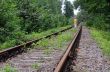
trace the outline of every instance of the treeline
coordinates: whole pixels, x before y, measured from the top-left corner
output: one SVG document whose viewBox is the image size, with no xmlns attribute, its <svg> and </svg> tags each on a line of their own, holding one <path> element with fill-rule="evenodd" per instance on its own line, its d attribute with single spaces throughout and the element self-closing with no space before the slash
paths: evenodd
<svg viewBox="0 0 110 72">
<path fill-rule="evenodd" d="M 76 8 L 80 7 L 81 11 L 78 15 L 79 20 L 81 21 L 85 21 L 88 26 L 91 26 L 96 28 L 102 30 L 110 31 L 110 1 L 108 0 L 76 0 L 74 3 L 75 8 Z"/>
<path fill-rule="evenodd" d="M 33 32 L 41 32 L 52 28 L 64 26 L 69 24 L 69 22 L 68 22 L 70 17 L 70 15 L 68 19 L 63 13 L 62 15 L 61 9 L 62 1 L 60 0 L 0 0 L 0 44 L 4 43 L 6 41 L 10 40 L 14 40 L 15 43 L 18 44 L 22 41 L 23 41 L 27 40 L 25 39 L 25 35 L 30 34 Z"/>
</svg>

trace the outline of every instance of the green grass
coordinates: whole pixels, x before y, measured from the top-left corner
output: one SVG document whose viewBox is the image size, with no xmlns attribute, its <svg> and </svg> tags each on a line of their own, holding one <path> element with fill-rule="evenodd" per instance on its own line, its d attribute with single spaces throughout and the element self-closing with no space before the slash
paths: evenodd
<svg viewBox="0 0 110 72">
<path fill-rule="evenodd" d="M 37 33 L 33 32 L 32 34 L 26 35 L 27 40 L 31 40 L 40 38 L 47 35 L 54 33 L 67 28 L 71 26 L 69 25 L 70 26 L 60 27 L 51 29 L 40 33 Z"/>
<path fill-rule="evenodd" d="M 92 28 L 91 30 L 91 34 L 93 37 L 97 42 L 102 50 L 104 54 L 110 56 L 110 32 L 107 32 L 99 30 Z"/>
<path fill-rule="evenodd" d="M 44 39 L 42 40 L 37 43 L 40 48 L 45 47 L 43 48 L 48 48 L 49 44 L 49 40 L 48 39 Z"/>
<path fill-rule="evenodd" d="M 32 65 L 32 68 L 37 70 L 38 69 L 41 67 L 36 63 Z"/>
<path fill-rule="evenodd" d="M 55 37 L 54 36 L 50 39 L 44 39 L 33 45 L 34 48 L 37 48 L 44 49 L 44 53 L 46 54 L 50 54 L 53 49 L 63 49 L 63 45 L 64 47 L 66 43 L 70 41 L 71 41 L 71 40 L 73 37 L 73 35 L 76 30 L 75 29 L 71 29 L 67 31 L 63 33 L 62 33 L 59 35 Z"/>
<path fill-rule="evenodd" d="M 16 69 L 11 67 L 12 66 L 7 65 L 2 69 L 0 69 L 0 72 L 17 72 L 17 70 Z"/>
<path fill-rule="evenodd" d="M 16 45 L 21 44 L 28 41 L 37 39 L 50 34 L 56 32 L 61 31 L 59 30 L 67 29 L 65 28 L 70 27 L 70 25 L 67 25 L 69 26 L 55 28 L 39 33 L 37 32 L 30 33 L 32 34 L 25 35 L 24 40 L 24 41 L 19 40 L 21 39 L 15 40 L 9 40 L 1 44 L 0 45 L 0 50 L 6 49 L 7 48 L 12 47 Z"/>
</svg>

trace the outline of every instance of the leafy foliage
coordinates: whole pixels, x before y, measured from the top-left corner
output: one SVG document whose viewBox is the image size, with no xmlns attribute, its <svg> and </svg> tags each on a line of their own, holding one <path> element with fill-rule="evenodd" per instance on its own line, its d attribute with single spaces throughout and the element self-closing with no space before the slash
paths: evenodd
<svg viewBox="0 0 110 72">
<path fill-rule="evenodd" d="M 64 26 L 68 24 L 67 22 L 67 18 L 62 14 L 61 13 L 61 6 L 62 2 L 59 0 L 0 0 L 0 45 L 5 44 L 2 46 L 6 47 L 8 46 L 4 46 L 8 43 L 7 42 L 13 41 L 11 42 L 15 44 L 11 45 L 13 44 L 9 44 L 7 45 L 9 46 L 17 44 L 19 44 L 26 41 L 26 35 L 38 32 L 38 33 L 53 28 Z"/>
<path fill-rule="evenodd" d="M 20 41 L 22 40 L 18 38 L 17 39 L 9 40 L 8 40 L 4 42 L 5 43 L 0 44 L 0 50 L 2 50 L 6 48 L 11 47 L 15 45 L 17 44 L 15 43 L 22 43 L 28 41 L 37 39 L 48 35 L 59 31 L 67 28 L 71 26 L 70 25 L 63 27 L 59 27 L 55 28 L 45 31 L 38 33 L 40 32 L 33 32 L 27 35 L 23 35 L 25 36 L 20 35 L 19 33 L 19 36 L 22 36 L 22 39 L 23 40 L 25 41 Z"/>
<path fill-rule="evenodd" d="M 73 17 L 73 5 L 70 3 L 71 2 L 66 0 L 65 3 L 65 15 L 68 19 L 68 17 Z"/>
<path fill-rule="evenodd" d="M 109 25 L 110 21 L 110 8 L 109 10 L 110 6 L 110 2 L 106 0 L 96 0 L 98 1 L 94 0 L 89 1 L 91 0 L 76 0 L 74 4 L 76 9 L 77 8 L 80 6 L 81 10 L 79 18 L 81 18 L 81 14 L 82 15 L 87 19 L 86 22 L 87 20 L 87 25 L 92 26 L 98 29 L 106 30 L 110 30 L 110 23 Z M 85 14 L 86 12 L 86 16 Z"/>
<path fill-rule="evenodd" d="M 1 0 L 0 5 L 0 43 L 5 41 L 5 40 L 9 39 L 9 36 L 11 36 L 11 39 L 16 32 L 16 35 L 19 31 L 20 33 L 20 28 L 19 23 L 20 25 L 20 20 L 18 16 L 17 18 L 17 11 L 18 11 L 15 4 L 11 2 L 13 1 L 10 0 Z"/>
</svg>

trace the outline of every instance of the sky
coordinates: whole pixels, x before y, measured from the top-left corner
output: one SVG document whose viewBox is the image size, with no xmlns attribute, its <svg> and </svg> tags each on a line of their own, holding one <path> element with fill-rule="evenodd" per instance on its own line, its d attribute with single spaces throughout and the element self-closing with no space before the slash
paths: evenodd
<svg viewBox="0 0 110 72">
<path fill-rule="evenodd" d="M 79 9 L 74 9 L 74 13 L 76 16 L 79 11 Z M 64 9 L 63 11 L 64 8 L 64 5 L 62 5 L 62 12 L 64 13 Z M 67 0 L 70 1 L 73 5 L 73 2 L 76 0 Z"/>
<path fill-rule="evenodd" d="M 74 0 L 67 0 L 70 1 L 72 4 Z"/>
</svg>

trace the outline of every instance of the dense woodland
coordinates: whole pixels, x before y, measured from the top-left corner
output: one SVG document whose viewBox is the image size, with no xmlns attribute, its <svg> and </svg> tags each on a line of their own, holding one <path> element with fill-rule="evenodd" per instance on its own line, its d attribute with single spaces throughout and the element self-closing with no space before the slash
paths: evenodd
<svg viewBox="0 0 110 72">
<path fill-rule="evenodd" d="M 16 45 L 22 43 L 20 42 L 24 42 L 28 40 L 25 38 L 25 34 L 26 35 L 30 34 L 34 32 L 39 33 L 47 30 L 50 29 L 58 27 L 63 27 L 61 26 L 69 25 L 71 23 L 70 19 L 73 14 L 73 13 L 70 16 L 70 13 L 66 13 L 67 11 L 64 13 L 66 14 L 62 14 L 61 8 L 62 4 L 62 0 L 0 0 L 0 45 L 3 45 L 7 47 L 6 45 L 10 43 L 14 43 Z M 73 12 L 73 8 L 72 10 L 73 7 L 70 2 L 66 1 L 65 0 L 66 7 L 65 5 L 65 10 L 71 10 L 69 11 L 72 12 Z"/>
<path fill-rule="evenodd" d="M 79 20 L 82 21 L 86 21 L 86 24 L 89 26 L 95 27 L 95 28 L 103 30 L 110 31 L 110 1 L 108 0 L 76 0 L 74 3 L 75 8 L 76 8 L 80 7 L 81 11 L 78 15 Z"/>
</svg>

